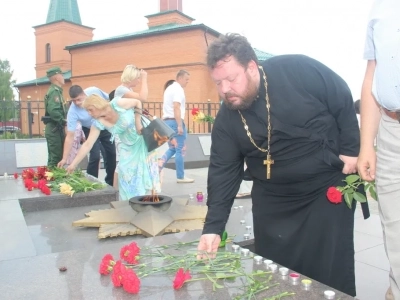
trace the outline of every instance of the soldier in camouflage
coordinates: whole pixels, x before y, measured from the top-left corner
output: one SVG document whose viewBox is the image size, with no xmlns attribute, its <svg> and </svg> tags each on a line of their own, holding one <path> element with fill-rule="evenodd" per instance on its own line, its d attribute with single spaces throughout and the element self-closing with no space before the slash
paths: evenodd
<svg viewBox="0 0 400 300">
<path fill-rule="evenodd" d="M 64 99 L 62 93 L 63 92 L 62 87 L 65 84 L 61 69 L 58 67 L 53 67 L 47 70 L 47 76 L 50 80 L 51 84 L 45 97 L 45 115 L 42 119 L 45 124 L 45 137 L 47 141 L 48 153 L 48 167 L 55 167 L 62 158 L 65 135 L 66 113 L 66 108 Z"/>
</svg>

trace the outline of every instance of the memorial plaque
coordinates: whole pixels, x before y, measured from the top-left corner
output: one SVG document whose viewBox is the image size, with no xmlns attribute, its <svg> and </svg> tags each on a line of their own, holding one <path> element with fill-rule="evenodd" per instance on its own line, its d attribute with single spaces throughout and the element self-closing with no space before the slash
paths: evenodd
<svg viewBox="0 0 400 300">
<path fill-rule="evenodd" d="M 209 135 L 207 136 L 199 136 L 198 138 L 203 151 L 203 154 L 208 156 L 210 155 L 211 143 L 211 136 Z"/>
<path fill-rule="evenodd" d="M 17 168 L 26 168 L 30 167 L 43 166 L 47 165 L 48 156 L 47 147 L 47 143 L 39 142 L 37 143 L 16 143 L 15 146 L 16 160 L 16 164 Z"/>
</svg>

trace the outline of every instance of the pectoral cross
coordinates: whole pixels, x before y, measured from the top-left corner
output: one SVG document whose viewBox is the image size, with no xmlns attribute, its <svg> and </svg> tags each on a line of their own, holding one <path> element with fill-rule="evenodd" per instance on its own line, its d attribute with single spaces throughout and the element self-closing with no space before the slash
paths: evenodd
<svg viewBox="0 0 400 300">
<path fill-rule="evenodd" d="M 271 165 L 274 164 L 274 160 L 271 159 L 271 155 L 268 154 L 266 158 L 267 159 L 263 161 L 264 165 L 266 165 L 266 175 L 267 179 L 270 179 L 271 177 Z"/>
</svg>

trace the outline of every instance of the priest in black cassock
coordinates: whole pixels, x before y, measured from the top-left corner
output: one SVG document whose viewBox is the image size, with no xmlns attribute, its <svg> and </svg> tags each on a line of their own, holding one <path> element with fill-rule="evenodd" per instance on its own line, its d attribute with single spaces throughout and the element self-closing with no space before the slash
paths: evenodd
<svg viewBox="0 0 400 300">
<path fill-rule="evenodd" d="M 322 63 L 303 55 L 283 55 L 273 57 L 259 64 L 253 49 L 245 37 L 235 34 L 227 34 L 213 42 L 208 49 L 207 62 L 211 76 L 224 102 L 216 118 L 211 136 L 212 141 L 208 181 L 208 211 L 202 235 L 198 247 L 199 252 L 216 252 L 232 206 L 243 176 L 243 162 L 245 157 L 253 182 L 252 196 L 255 245 L 255 253 L 355 297 L 354 247 L 353 242 L 354 210 L 348 208 L 345 203 L 334 204 L 327 199 L 328 187 L 344 185 L 342 181 L 348 174 L 356 173 L 356 164 L 359 151 L 359 130 L 351 93 L 345 81 Z"/>
</svg>

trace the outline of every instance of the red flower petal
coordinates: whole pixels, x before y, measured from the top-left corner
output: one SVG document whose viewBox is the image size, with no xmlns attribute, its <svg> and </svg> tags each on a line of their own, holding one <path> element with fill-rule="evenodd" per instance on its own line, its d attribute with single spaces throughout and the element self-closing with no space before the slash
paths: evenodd
<svg viewBox="0 0 400 300">
<path fill-rule="evenodd" d="M 329 187 L 327 191 L 327 197 L 330 202 L 336 204 L 338 204 L 342 202 L 342 195 L 340 191 L 335 188 L 337 187 Z"/>
<path fill-rule="evenodd" d="M 192 115 L 194 116 L 198 114 L 200 112 L 199 108 L 193 108 L 191 112 Z"/>
<path fill-rule="evenodd" d="M 13 175 L 16 180 L 19 176 L 18 173 L 14 173 L 14 175 Z"/>
<path fill-rule="evenodd" d="M 175 278 L 173 282 L 173 288 L 176 290 L 180 289 L 184 284 L 187 280 L 191 279 L 191 276 L 189 271 L 188 269 L 185 273 L 183 268 L 180 268 L 177 272 Z"/>
<path fill-rule="evenodd" d="M 132 242 L 131 244 L 123 246 L 120 251 L 120 258 L 130 264 L 137 264 L 138 262 L 137 260 L 140 249 L 135 242 Z"/>
<path fill-rule="evenodd" d="M 114 260 L 111 254 L 106 254 L 102 259 L 99 269 L 100 274 L 105 275 L 107 275 L 113 270 Z"/>
<path fill-rule="evenodd" d="M 122 273 L 123 280 L 122 281 L 123 287 L 126 292 L 130 293 L 135 294 L 139 293 L 140 287 L 140 280 L 136 274 L 132 269 L 128 268 L 126 268 Z"/>
<path fill-rule="evenodd" d="M 117 287 L 118 287 L 122 286 L 123 276 L 124 275 L 122 275 L 125 270 L 126 267 L 122 264 L 121 260 L 118 260 L 114 266 L 112 275 L 111 276 L 112 281 L 114 286 Z"/>
</svg>

